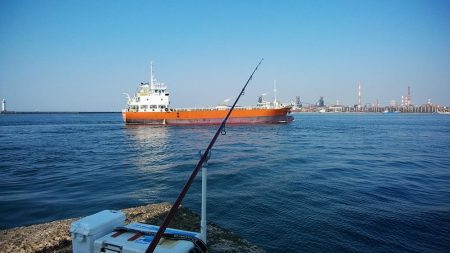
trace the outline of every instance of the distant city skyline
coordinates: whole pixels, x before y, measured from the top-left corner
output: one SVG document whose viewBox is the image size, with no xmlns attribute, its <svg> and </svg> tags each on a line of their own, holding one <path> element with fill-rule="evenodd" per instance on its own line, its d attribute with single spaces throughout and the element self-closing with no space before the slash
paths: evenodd
<svg viewBox="0 0 450 253">
<path fill-rule="evenodd" d="M 326 104 L 354 105 L 358 103 L 358 84 L 361 83 L 361 105 L 374 104 L 389 105 L 393 99 L 398 103 L 411 86 L 411 103 L 418 105 L 430 102 L 446 106 L 450 106 L 450 1 L 268 1 L 94 1 L 0 1 L 0 99 L 6 99 L 7 110 L 17 111 L 118 111 L 125 107 L 126 99 L 122 93 L 134 93 L 140 82 L 149 82 L 150 61 L 153 61 L 155 77 L 168 85 L 172 107 L 188 107 L 215 106 L 227 99 L 234 99 L 252 70 L 261 58 L 265 59 L 241 100 L 240 105 L 254 105 L 261 94 L 266 93 L 265 100 L 273 99 L 273 82 L 277 81 L 277 98 L 284 103 L 294 102 L 297 96 L 305 103 L 316 103 L 322 95 Z"/>
</svg>

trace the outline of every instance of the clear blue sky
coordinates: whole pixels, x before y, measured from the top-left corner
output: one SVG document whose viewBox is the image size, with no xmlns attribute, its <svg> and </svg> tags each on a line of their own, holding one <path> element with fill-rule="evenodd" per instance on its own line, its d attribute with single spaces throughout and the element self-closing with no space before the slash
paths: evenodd
<svg viewBox="0 0 450 253">
<path fill-rule="evenodd" d="M 351 105 L 356 103 L 357 82 L 362 81 L 363 103 L 373 103 L 378 99 L 383 105 L 406 94 L 407 86 L 412 86 L 412 103 L 423 104 L 429 98 L 440 105 L 450 105 L 450 1 L 420 0 L 390 1 L 368 0 L 346 1 L 111 1 L 14 1 L 2 0 L 0 4 L 0 98 L 7 99 L 8 110 L 27 111 L 118 111 L 125 106 L 124 92 L 133 93 L 140 82 L 149 80 L 149 62 L 153 59 L 156 77 L 168 85 L 173 107 L 186 107 L 215 105 L 227 98 L 234 98 L 261 57 L 266 59 L 255 76 L 240 104 L 245 105 L 255 104 L 258 95 L 267 91 L 272 98 L 273 80 L 277 79 L 278 97 L 285 102 L 293 101 L 296 95 L 306 102 L 315 102 L 323 95 L 327 104 L 339 103 Z"/>
</svg>

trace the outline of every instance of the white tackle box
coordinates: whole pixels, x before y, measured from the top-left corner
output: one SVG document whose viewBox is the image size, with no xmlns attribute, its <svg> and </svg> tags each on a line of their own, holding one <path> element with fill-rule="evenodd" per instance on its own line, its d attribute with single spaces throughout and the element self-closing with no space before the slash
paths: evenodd
<svg viewBox="0 0 450 253">
<path fill-rule="evenodd" d="M 73 253 L 94 253 L 94 241 L 99 238 L 113 231 L 116 227 L 120 227 L 125 225 L 125 215 L 120 211 L 109 210 L 105 210 L 100 212 L 83 218 L 72 223 L 70 229 L 72 240 Z"/>
</svg>

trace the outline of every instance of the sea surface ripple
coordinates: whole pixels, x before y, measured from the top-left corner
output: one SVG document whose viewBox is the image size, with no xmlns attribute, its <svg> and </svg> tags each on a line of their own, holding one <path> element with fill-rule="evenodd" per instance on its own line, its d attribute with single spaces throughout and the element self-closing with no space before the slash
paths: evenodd
<svg viewBox="0 0 450 253">
<path fill-rule="evenodd" d="M 269 252 L 450 252 L 450 119 L 449 115 L 413 114 L 299 114 L 291 124 L 245 125 L 227 126 L 227 135 L 219 137 L 208 165 L 208 220 L 218 224 L 263 247 Z M 125 126 L 119 113 L 89 114 L 13 114 L 0 116 L 0 229 L 46 222 L 63 218 L 84 216 L 106 209 L 118 209 L 150 203 L 165 201 L 173 202 L 197 162 L 199 150 L 204 150 L 218 126 Z M 200 213 L 200 181 L 198 177 L 183 204 Z"/>
</svg>

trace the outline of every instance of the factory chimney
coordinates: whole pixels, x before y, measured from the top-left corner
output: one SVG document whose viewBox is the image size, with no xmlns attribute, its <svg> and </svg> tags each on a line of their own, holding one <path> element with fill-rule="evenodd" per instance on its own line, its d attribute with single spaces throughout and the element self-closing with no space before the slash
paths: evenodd
<svg viewBox="0 0 450 253">
<path fill-rule="evenodd" d="M 411 101 L 411 90 L 410 86 L 408 86 L 408 90 L 407 101 L 407 106 L 410 106 L 412 104 Z"/>
<path fill-rule="evenodd" d="M 359 110 L 360 108 L 361 110 L 361 84 L 362 83 L 358 82 L 358 106 L 357 104 Z"/>
</svg>

